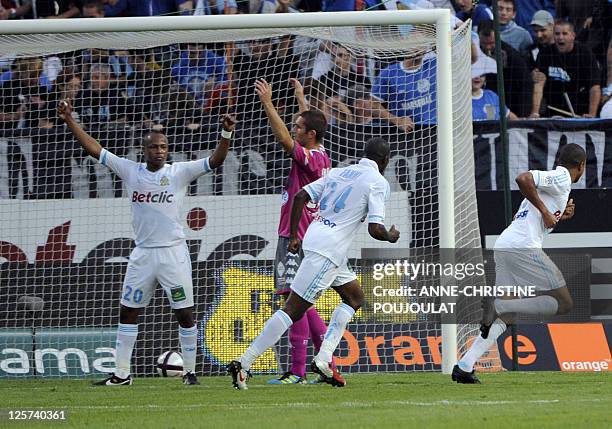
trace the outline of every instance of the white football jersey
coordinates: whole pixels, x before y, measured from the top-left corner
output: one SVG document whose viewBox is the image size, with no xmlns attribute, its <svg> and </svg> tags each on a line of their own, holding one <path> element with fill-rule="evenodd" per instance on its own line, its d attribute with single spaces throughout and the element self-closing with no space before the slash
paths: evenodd
<svg viewBox="0 0 612 429">
<path fill-rule="evenodd" d="M 553 230 L 545 228 L 540 211 L 525 198 L 514 217 L 513 221 L 502 233 L 497 240 L 494 247 L 499 249 L 504 248 L 541 248 L 545 233 L 549 233 Z M 547 171 L 531 170 L 538 194 L 549 211 L 559 219 L 565 210 L 571 189 L 572 182 L 569 171 L 565 167 L 559 166 L 555 170 Z"/>
<path fill-rule="evenodd" d="M 380 173 L 377 165 L 374 161 L 364 158 L 357 164 L 342 168 L 334 168 L 325 176 L 311 183 L 303 188 L 310 196 L 313 202 L 318 203 L 320 207 L 320 211 L 308 228 L 303 241 L 303 249 L 321 254 L 329 259 L 336 265 L 340 265 L 346 255 L 358 228 L 367 217 L 367 223 L 375 223 L 384 224 L 385 214 L 385 202 L 390 198 L 390 187 L 388 182 Z"/>
<path fill-rule="evenodd" d="M 107 150 L 103 149 L 100 155 L 99 162 L 115 172 L 125 183 L 131 203 L 133 228 L 135 235 L 135 244 L 139 247 L 167 247 L 181 244 L 186 239 L 179 216 L 179 211 L 185 195 L 187 186 L 194 180 L 203 174 L 210 171 L 209 158 L 186 162 L 178 162 L 171 164 L 166 164 L 156 172 L 148 171 L 145 163 L 137 163 L 127 159 L 118 157 Z"/>
</svg>

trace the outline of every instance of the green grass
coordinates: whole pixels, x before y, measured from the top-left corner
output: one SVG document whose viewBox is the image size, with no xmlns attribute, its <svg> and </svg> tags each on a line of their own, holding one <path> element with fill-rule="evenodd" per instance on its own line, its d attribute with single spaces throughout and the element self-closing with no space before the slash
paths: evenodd
<svg viewBox="0 0 612 429">
<path fill-rule="evenodd" d="M 259 376 L 252 380 L 247 391 L 232 390 L 229 377 L 200 377 L 201 386 L 183 386 L 178 379 L 140 378 L 131 387 L 93 387 L 90 380 L 0 380 L 0 409 L 63 408 L 68 411 L 68 421 L 61 424 L 0 422 L 0 427 L 57 427 L 100 428 L 127 427 L 136 429 L 157 428 L 290 428 L 423 428 L 492 427 L 496 429 L 509 428 L 610 428 L 612 420 L 612 373 L 597 373 L 523 372 L 481 374 L 482 385 L 458 385 L 450 382 L 450 377 L 437 373 L 414 373 L 347 376 L 347 387 L 338 389 L 327 385 L 270 386 L 264 383 L 269 377 Z"/>
</svg>

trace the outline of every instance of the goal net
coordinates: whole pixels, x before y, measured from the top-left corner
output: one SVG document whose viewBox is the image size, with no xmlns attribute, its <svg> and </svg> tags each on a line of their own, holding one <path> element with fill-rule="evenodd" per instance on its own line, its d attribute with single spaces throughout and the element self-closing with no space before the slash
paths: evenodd
<svg viewBox="0 0 612 429">
<path fill-rule="evenodd" d="M 344 26 L 358 14 L 312 14 L 309 23 L 296 24 L 295 14 L 277 15 L 273 29 L 267 16 L 221 17 L 218 25 L 208 17 L 94 20 L 62 21 L 45 33 L 31 33 L 26 21 L 0 31 L 1 66 L 0 94 L 0 376 L 98 376 L 113 370 L 115 333 L 126 261 L 134 246 L 130 202 L 122 180 L 87 156 L 56 114 L 58 101 L 70 97 L 79 123 L 111 153 L 142 162 L 142 137 L 153 128 L 166 134 L 171 147 L 170 163 L 209 157 L 220 138 L 220 118 L 228 112 L 239 120 L 229 154 L 222 167 L 190 184 L 181 213 L 193 268 L 195 308 L 199 331 L 198 374 L 223 375 L 227 362 L 240 356 L 281 302 L 274 292 L 272 272 L 277 240 L 281 198 L 292 160 L 276 141 L 253 86 L 260 77 L 272 83 L 274 104 L 289 127 L 300 108 L 291 79 L 301 81 L 309 107 L 324 111 L 329 125 L 323 144 L 335 168 L 359 161 L 365 140 L 376 135 L 390 141 L 391 159 L 385 175 L 392 187 L 386 223 L 399 226 L 402 248 L 432 248 L 449 243 L 459 248 L 480 248 L 474 180 L 470 87 L 470 29 L 465 24 L 452 32 L 451 60 L 439 56 L 435 20 L 419 21 L 421 15 L 409 12 L 375 12 L 377 24 Z M 442 327 L 439 316 L 423 314 L 375 314 L 368 304 L 355 315 L 335 356 L 341 372 L 441 370 Z M 167 350 L 180 350 L 176 321 L 160 287 L 139 320 L 139 332 L 131 367 L 136 376 L 154 374 L 157 357 Z M 252 366 L 255 372 L 275 373 L 286 369 L 291 355 L 286 337 Z M 474 324 L 461 324 L 446 331 L 455 353 L 462 351 L 477 332 Z M 348 257 L 361 278 L 361 248 L 384 246 L 368 237 L 364 227 L 355 238 Z M 438 107 L 438 70 L 452 69 L 452 93 L 447 96 L 448 103 Z M 315 306 L 326 323 L 340 299 L 330 290 Z M 441 183 L 442 148 L 453 157 Z M 479 308 L 467 310 L 476 322 Z M 500 364 L 492 350 L 491 365 Z"/>
</svg>

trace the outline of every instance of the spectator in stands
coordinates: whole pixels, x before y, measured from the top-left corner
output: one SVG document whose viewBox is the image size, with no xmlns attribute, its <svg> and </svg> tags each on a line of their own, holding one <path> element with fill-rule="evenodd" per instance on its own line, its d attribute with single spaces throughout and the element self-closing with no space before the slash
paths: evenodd
<svg viewBox="0 0 612 429">
<path fill-rule="evenodd" d="M 593 52 L 598 52 L 603 47 L 599 46 L 604 43 L 603 36 L 604 38 L 603 30 L 595 18 L 598 15 L 602 5 L 600 0 L 556 0 L 556 18 L 567 21 L 573 24 L 577 40 L 584 44 Z"/>
<path fill-rule="evenodd" d="M 104 0 L 84 0 L 83 3 L 81 16 L 84 18 L 101 18 L 105 17 L 104 6 Z"/>
<path fill-rule="evenodd" d="M 3 74 L 0 80 L 0 129 L 35 128 L 39 126 L 39 120 L 45 116 L 46 109 L 45 104 L 48 97 L 48 87 L 42 83 L 43 62 L 42 58 L 23 58 L 16 60 L 13 64 L 12 70 Z"/>
<path fill-rule="evenodd" d="M 200 106 L 205 106 L 210 99 L 215 90 L 226 84 L 227 80 L 225 58 L 218 55 L 212 50 L 206 48 L 204 44 L 198 43 L 188 43 L 186 49 L 181 51 L 179 60 L 172 68 L 171 72 L 173 77 L 180 86 L 189 93 Z"/>
<path fill-rule="evenodd" d="M 496 67 L 495 61 L 486 56 L 481 56 L 477 62 L 472 65 L 472 116 L 474 121 L 485 120 L 499 120 L 500 108 L 498 95 L 494 92 L 487 89 L 483 89 L 486 79 L 485 75 L 495 71 Z M 519 118 L 505 106 L 506 117 L 510 120 L 515 120 Z"/>
<path fill-rule="evenodd" d="M 508 44 L 501 40 L 501 47 L 502 51 L 501 56 L 503 68 L 504 80 L 504 87 L 507 105 L 511 111 L 520 117 L 525 117 L 529 115 L 531 111 L 532 92 L 530 71 L 525 60 L 520 54 Z M 487 20 L 482 20 L 478 32 L 481 52 L 495 60 L 495 40 L 494 25 L 493 21 Z M 486 88 L 496 92 L 497 90 L 497 74 L 488 74 L 486 80 Z"/>
<path fill-rule="evenodd" d="M 434 125 L 436 120 L 435 97 L 435 72 L 436 64 L 434 55 L 420 53 L 415 56 L 409 57 L 400 62 L 392 64 L 381 71 L 374 84 L 372 91 L 374 116 L 388 121 L 406 131 L 410 131 L 414 128 L 414 124 L 427 125 Z"/>
<path fill-rule="evenodd" d="M 127 91 L 113 84 L 111 66 L 106 63 L 94 63 L 86 76 L 89 78 L 80 98 L 74 101 L 75 110 L 79 115 L 82 123 L 88 130 L 90 134 L 95 135 L 97 139 L 104 142 L 106 147 L 111 147 L 112 152 L 124 157 L 129 149 L 126 126 L 135 122 L 140 122 L 142 112 L 128 96 Z M 122 197 L 122 181 L 112 173 L 115 197 Z M 97 194 L 97 182 L 92 170 L 90 170 L 90 197 L 95 198 Z"/>
<path fill-rule="evenodd" d="M 354 62 L 353 56 L 350 50 L 340 45 L 336 45 L 332 48 L 334 65 L 332 69 L 317 79 L 313 80 L 310 93 L 311 97 L 311 106 L 319 110 L 324 111 L 325 109 L 324 105 L 328 99 L 333 98 L 342 99 L 351 85 L 357 84 L 369 88 L 370 84 L 369 81 L 365 75 L 355 72 L 352 67 Z"/>
<path fill-rule="evenodd" d="M 72 183 L 72 159 L 80 157 L 81 150 L 77 150 L 76 145 L 71 136 L 65 134 L 63 127 L 58 127 L 56 109 L 57 104 L 60 100 L 68 98 L 72 100 L 80 99 L 80 94 L 82 87 L 82 80 L 80 76 L 75 74 L 62 74 L 58 76 L 54 89 L 50 94 L 46 106 L 46 115 L 38 125 L 46 128 L 45 132 L 41 131 L 32 136 L 32 142 L 34 149 L 32 155 L 33 185 L 34 199 L 63 199 L 72 198 L 73 194 Z M 76 120 L 80 119 L 77 113 L 73 112 Z M 59 152 L 63 156 L 56 156 Z"/>
<path fill-rule="evenodd" d="M 472 30 L 477 31 L 480 21 L 484 19 L 493 20 L 493 14 L 489 7 L 483 4 L 474 4 L 473 0 L 455 0 L 455 9 L 457 18 L 463 21 L 467 21 L 467 19 L 472 19 Z"/>
<path fill-rule="evenodd" d="M 573 112 L 577 115 L 585 117 L 596 117 L 601 97 L 600 72 L 600 67 L 591 51 L 585 46 L 575 41 L 576 36 L 573 24 L 566 21 L 557 21 L 554 26 L 555 38 L 555 45 L 541 50 L 536 64 L 537 70 L 543 73 L 545 79 L 544 83 L 539 80 L 534 83 L 534 91 L 531 117 L 552 113 L 545 111 L 546 105 L 556 109 Z M 546 102 L 542 103 L 543 97 Z M 555 109 L 555 113 L 560 111 Z"/>
<path fill-rule="evenodd" d="M 3 0 L 0 5 L 0 20 L 15 19 L 20 19 L 26 16 L 31 10 L 31 5 L 29 0 L 24 1 L 20 2 L 15 0 Z"/>
<path fill-rule="evenodd" d="M 131 119 L 128 107 L 129 103 L 127 93 L 121 92 L 119 88 L 112 85 L 112 73 L 111 68 L 108 64 L 100 63 L 96 63 L 91 66 L 89 73 L 89 80 L 86 87 L 83 91 L 81 100 L 75 100 L 76 109 L 81 117 L 82 122 L 87 125 L 94 126 L 104 126 L 111 122 L 126 122 Z"/>
<path fill-rule="evenodd" d="M 82 0 L 32 0 L 32 10 L 34 18 L 61 19 L 79 17 L 81 13 L 80 7 L 82 6 Z"/>
<path fill-rule="evenodd" d="M 515 9 L 516 13 L 514 20 L 519 26 L 532 32 L 531 23 L 534 14 L 538 11 L 543 10 L 548 12 L 553 16 L 555 16 L 555 0 L 515 0 Z M 485 4 L 491 8 L 492 0 L 479 0 L 479 3 Z M 535 35 L 533 31 L 531 35 Z"/>
<path fill-rule="evenodd" d="M 196 0 L 194 3 L 194 15 L 206 15 L 229 14 L 236 14 L 238 10 L 238 5 L 236 0 L 217 0 L 213 1 L 203 0 Z"/>
<path fill-rule="evenodd" d="M 267 118 L 254 90 L 256 79 L 264 79 L 272 85 L 273 101 L 280 115 L 288 123 L 291 119 L 291 115 L 297 111 L 297 107 L 293 93 L 292 87 L 289 83 L 291 78 L 298 78 L 300 63 L 292 52 L 292 40 L 289 36 L 277 41 L 270 39 L 261 39 L 250 41 L 247 52 L 240 52 L 235 60 L 234 69 L 236 81 L 234 92 L 236 96 L 235 105 L 240 107 L 238 113 L 245 120 L 253 120 L 258 121 Z"/>
<path fill-rule="evenodd" d="M 41 58 L 22 58 L 15 61 L 12 69 L 1 84 L 0 89 L 0 129 L 7 132 L 7 137 L 18 135 L 20 131 L 26 132 L 38 127 L 45 115 L 45 109 L 48 98 L 48 92 L 46 86 L 39 84 L 43 68 L 43 62 Z M 29 179 L 25 156 L 21 148 L 19 141 L 7 138 L 7 149 L 9 197 L 16 198 L 19 192 L 19 181 L 21 177 L 21 188 L 25 198 L 30 198 Z"/>
<path fill-rule="evenodd" d="M 606 61 L 607 65 L 607 76 L 606 87 L 602 91 L 602 104 L 608 103 L 608 100 L 612 99 L 612 35 L 609 40 L 607 51 Z"/>
<path fill-rule="evenodd" d="M 532 69 L 534 69 L 540 49 L 554 45 L 554 19 L 548 11 L 540 10 L 534 14 L 531 22 L 531 26 L 533 33 L 535 36 L 535 43 L 530 48 L 529 63 Z"/>
<path fill-rule="evenodd" d="M 105 16 L 111 17 L 118 16 L 147 16 L 170 15 L 190 15 L 194 5 L 192 0 L 119 0 L 113 3 L 109 2 L 105 7 Z"/>
<path fill-rule="evenodd" d="M 499 18 L 501 37 L 502 41 L 507 43 L 522 54 L 526 55 L 533 42 L 529 32 L 524 28 L 517 25 L 513 20 L 516 14 L 516 5 L 515 0 L 499 0 L 498 4 L 499 10 Z"/>
</svg>

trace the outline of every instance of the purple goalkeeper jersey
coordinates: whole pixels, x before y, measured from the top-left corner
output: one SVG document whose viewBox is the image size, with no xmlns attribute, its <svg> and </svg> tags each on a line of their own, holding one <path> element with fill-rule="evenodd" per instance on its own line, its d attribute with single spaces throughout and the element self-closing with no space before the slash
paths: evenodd
<svg viewBox="0 0 612 429">
<path fill-rule="evenodd" d="M 330 169 L 331 164 L 327 154 L 322 146 L 317 149 L 307 149 L 300 145 L 298 142 L 294 141 L 294 148 L 291 156 L 293 161 L 282 196 L 282 202 L 280 220 L 279 224 L 278 235 L 282 237 L 290 237 L 290 220 L 291 208 L 294 197 L 300 189 L 306 185 L 320 178 Z M 304 208 L 298 229 L 298 239 L 303 239 L 305 233 L 318 211 L 318 205 L 313 205 L 309 203 Z"/>
</svg>

